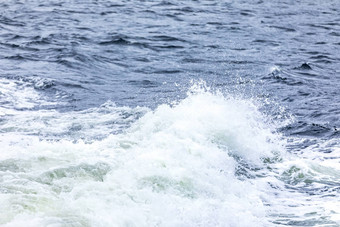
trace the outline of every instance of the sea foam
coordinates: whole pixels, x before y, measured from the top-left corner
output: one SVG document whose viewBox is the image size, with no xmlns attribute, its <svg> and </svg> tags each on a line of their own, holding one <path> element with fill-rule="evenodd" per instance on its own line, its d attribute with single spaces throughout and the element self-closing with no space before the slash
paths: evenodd
<svg viewBox="0 0 340 227">
<path fill-rule="evenodd" d="M 0 160 L 1 190 L 0 223 L 6 226 L 16 226 L 24 222 L 33 226 L 62 225 L 87 226 L 267 226 L 271 225 L 266 219 L 266 210 L 257 183 L 235 173 L 239 166 L 244 164 L 250 168 L 262 168 L 266 159 L 278 156 L 282 147 L 277 136 L 264 120 L 264 117 L 253 102 L 204 90 L 194 89 L 189 93 L 187 98 L 173 105 L 163 104 L 138 119 L 127 129 L 120 133 L 107 135 L 104 139 L 90 141 L 61 139 L 49 141 L 39 137 L 15 132 L 2 136 L 0 142 L 4 150 Z M 99 110 L 97 118 L 99 122 L 102 114 Z"/>
</svg>

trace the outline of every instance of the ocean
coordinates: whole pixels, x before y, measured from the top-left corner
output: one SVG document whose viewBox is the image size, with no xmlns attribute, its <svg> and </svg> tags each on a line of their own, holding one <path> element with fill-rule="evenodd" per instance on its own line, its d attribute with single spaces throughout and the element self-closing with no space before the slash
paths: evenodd
<svg viewBox="0 0 340 227">
<path fill-rule="evenodd" d="M 0 225 L 8 227 L 65 226 L 184 226 L 260 227 L 265 226 L 340 226 L 340 1 L 336 0 L 219 0 L 158 1 L 152 0 L 1 0 L 0 5 Z"/>
</svg>

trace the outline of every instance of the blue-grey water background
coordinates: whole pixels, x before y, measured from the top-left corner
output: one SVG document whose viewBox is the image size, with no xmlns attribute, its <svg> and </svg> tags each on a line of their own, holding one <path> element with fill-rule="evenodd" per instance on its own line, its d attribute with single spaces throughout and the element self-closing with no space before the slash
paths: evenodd
<svg viewBox="0 0 340 227">
<path fill-rule="evenodd" d="M 153 111 L 163 104 L 174 105 L 187 97 L 187 92 L 194 83 L 201 83 L 215 92 L 253 102 L 264 116 L 276 127 L 273 133 L 280 134 L 285 142 L 284 152 L 318 163 L 332 161 L 331 167 L 327 165 L 328 178 L 319 179 L 316 173 L 293 164 L 280 172 L 276 178 L 284 182 L 280 191 L 286 190 L 314 203 L 315 209 L 303 202 L 266 212 L 263 218 L 269 221 L 262 225 L 325 226 L 338 226 L 339 209 L 327 208 L 325 201 L 339 201 L 340 179 L 339 161 L 340 117 L 340 1 L 279 0 L 217 1 L 198 0 L 186 1 L 171 0 L 165 1 L 144 0 L 140 1 L 68 0 L 44 1 L 32 0 L 0 1 L 0 131 L 5 148 L 0 150 L 3 156 L 0 162 L 0 200 L 7 201 L 7 194 L 24 196 L 34 192 L 16 189 L 13 185 L 25 183 L 8 181 L 9 174 L 16 179 L 33 180 L 24 174 L 35 174 L 30 167 L 35 160 L 27 161 L 25 155 L 10 157 L 11 148 L 25 152 L 25 145 L 17 145 L 27 137 L 55 143 L 63 141 L 92 143 L 100 141 L 111 135 L 120 135 L 147 112 Z M 7 215 L 0 216 L 0 224 L 10 224 L 22 215 L 42 218 L 31 225 L 54 223 L 52 219 L 45 223 L 43 219 L 54 215 L 35 208 L 27 208 L 19 201 L 6 204 Z M 67 226 L 82 226 L 99 224 L 87 217 L 73 222 L 58 213 L 56 223 Z M 157 222 L 142 221 L 143 225 L 166 226 L 167 218 Z M 180 222 L 176 225 L 196 226 L 204 222 Z M 108 170 L 99 168 L 106 173 L 115 168 L 106 163 Z M 245 171 L 256 171 L 243 162 Z M 297 215 L 295 208 L 304 209 L 309 210 Z M 262 199 L 265 206 L 278 206 Z M 218 225 L 222 223 L 206 222 L 206 226 Z M 69 161 L 64 166 L 80 166 Z M 45 167 L 50 170 L 62 164 Z M 225 226 L 234 226 L 236 222 L 229 222 Z M 151 208 L 150 217 L 157 216 Z M 111 222 L 121 226 L 130 224 Z M 67 173 L 64 177 L 76 177 Z M 208 212 L 202 209 L 202 217 Z M 132 212 L 128 217 L 135 219 Z M 26 204 L 34 204 L 36 200 L 31 201 Z M 211 107 L 201 106 L 202 110 Z M 209 213 L 207 220 L 214 215 Z M 99 215 L 92 219 L 101 219 Z M 81 211 L 77 217 L 83 216 Z M 111 119 L 110 115 L 118 116 Z"/>
</svg>

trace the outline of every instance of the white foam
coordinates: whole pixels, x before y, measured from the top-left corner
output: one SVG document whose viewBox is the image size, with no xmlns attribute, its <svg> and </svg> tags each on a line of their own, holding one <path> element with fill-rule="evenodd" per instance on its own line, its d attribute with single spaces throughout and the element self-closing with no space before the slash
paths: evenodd
<svg viewBox="0 0 340 227">
<path fill-rule="evenodd" d="M 275 65 L 275 66 L 270 67 L 269 72 L 269 74 L 274 73 L 274 74 L 280 72 L 281 72 L 281 71 L 280 67 Z"/>
<path fill-rule="evenodd" d="M 278 190 L 262 189 L 262 191 L 267 191 L 266 195 L 266 199 L 271 205 L 268 211 L 276 223 L 287 224 L 295 223 L 295 225 L 305 225 L 336 226 L 340 224 L 340 209 L 338 205 L 340 201 L 338 194 L 340 172 L 339 165 L 339 139 L 333 139 L 324 142 L 320 141 L 315 145 L 299 150 L 298 155 L 285 153 L 282 158 L 282 161 L 271 165 L 273 172 L 269 173 L 274 177 L 272 179 L 264 178 Z M 296 139 L 290 143 L 303 143 L 303 139 Z M 322 153 L 325 147 L 330 149 L 330 153 Z"/>
<path fill-rule="evenodd" d="M 57 139 L 66 138 L 70 140 L 85 139 L 83 140 L 101 139 L 107 137 L 108 134 L 115 133 L 124 129 L 146 112 L 148 108 L 137 107 L 132 109 L 127 107 L 118 107 L 112 102 L 109 101 L 97 108 L 93 108 L 82 111 L 73 111 L 61 113 L 55 110 L 42 110 L 34 111 L 28 110 L 22 111 L 6 110 L 6 114 L 4 116 L 5 121 L 0 125 L 0 130 L 8 133 L 15 132 L 19 132 L 23 135 L 36 135 L 44 138 L 45 139 Z"/>
<path fill-rule="evenodd" d="M 1 172 L 1 198 L 0 215 L 1 224 L 14 226 L 26 220 L 28 226 L 66 225 L 115 226 L 270 226 L 266 218 L 267 213 L 262 201 L 263 192 L 259 191 L 256 181 L 240 180 L 235 173 L 236 167 L 242 162 L 262 168 L 264 158 L 273 157 L 279 153 L 282 148 L 278 138 L 264 122 L 264 117 L 252 102 L 205 91 L 191 93 L 186 99 L 173 106 L 161 105 L 155 110 L 147 113 L 139 119 L 124 133 L 109 136 L 103 140 L 94 140 L 90 143 L 79 140 L 75 142 L 63 139 L 56 141 L 41 140 L 36 136 L 29 136 L 25 133 L 12 132 L 2 136 L 0 142 L 2 147 L 0 167 L 8 170 Z M 101 111 L 90 112 L 91 118 L 100 124 L 102 115 Z M 35 118 L 32 127 L 36 128 L 42 118 Z M 87 112 L 79 113 L 86 119 Z M 60 123 L 54 126 L 64 128 Z M 57 117 L 63 116 L 50 112 Z"/>
<path fill-rule="evenodd" d="M 27 82 L 19 80 L 12 80 L 4 78 L 0 78 L 0 97 L 3 104 L 1 105 L 0 114 L 5 115 L 7 111 L 11 112 L 11 109 L 26 109 L 32 108 L 36 106 L 43 105 L 50 105 L 54 103 L 43 99 L 41 95 L 35 90 L 33 86 Z"/>
<path fill-rule="evenodd" d="M 47 226 L 51 225 L 96 226 L 271 226 L 275 223 L 288 224 L 294 223 L 307 224 L 339 222 L 338 198 L 328 199 L 325 195 L 334 196 L 336 192 L 319 193 L 311 198 L 307 190 L 316 190 L 324 185 L 336 185 L 339 174 L 337 141 L 330 141 L 326 144 L 308 148 L 297 155 L 284 153 L 284 140 L 275 132 L 266 116 L 261 113 L 254 101 L 235 97 L 211 91 L 201 82 L 190 90 L 186 99 L 169 105 L 161 105 L 153 111 L 145 108 L 118 107 L 109 101 L 101 107 L 76 112 L 60 113 L 56 111 L 14 111 L 0 127 L 4 133 L 0 135 L 0 224 L 7 226 Z M 333 151 L 328 154 L 320 155 L 319 148 L 332 146 Z M 79 130 L 70 130 L 75 125 L 79 126 Z M 57 136 L 49 141 L 51 135 Z"/>
</svg>

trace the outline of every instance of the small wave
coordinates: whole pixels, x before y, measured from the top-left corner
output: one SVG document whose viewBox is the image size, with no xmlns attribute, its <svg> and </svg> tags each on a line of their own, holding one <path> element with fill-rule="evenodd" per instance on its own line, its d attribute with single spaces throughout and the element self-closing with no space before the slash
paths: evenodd
<svg viewBox="0 0 340 227">
<path fill-rule="evenodd" d="M 109 45 L 113 44 L 122 45 L 127 45 L 132 43 L 122 37 L 115 37 L 113 38 L 112 39 L 108 41 L 103 41 L 98 43 L 101 45 Z"/>
<path fill-rule="evenodd" d="M 293 28 L 278 26 L 270 26 L 268 27 L 274 28 L 288 32 L 295 32 L 297 31 Z"/>
<path fill-rule="evenodd" d="M 304 63 L 302 64 L 300 64 L 302 65 L 293 69 L 304 70 L 312 70 L 312 68 L 309 63 Z"/>
<path fill-rule="evenodd" d="M 174 37 L 170 36 L 162 35 L 156 35 L 158 36 L 153 36 L 152 35 L 151 40 L 156 41 L 164 41 L 169 42 L 178 41 L 183 42 L 184 40 Z"/>
<path fill-rule="evenodd" d="M 285 84 L 291 86 L 300 86 L 304 84 L 304 82 L 299 77 L 295 76 L 292 74 L 278 67 L 272 67 L 270 70 L 269 74 L 266 76 L 262 77 L 262 79 L 267 80 L 271 80 L 275 82 L 276 83 L 280 83 Z"/>
<path fill-rule="evenodd" d="M 0 24 L 8 25 L 11 26 L 15 26 L 22 27 L 26 25 L 24 22 L 14 20 L 7 17 L 1 15 L 0 18 Z"/>
<path fill-rule="evenodd" d="M 156 82 L 157 81 L 143 80 L 129 80 L 128 83 L 129 84 L 140 87 L 147 88 L 152 87 L 156 87 L 160 86 L 160 83 Z"/>
</svg>

